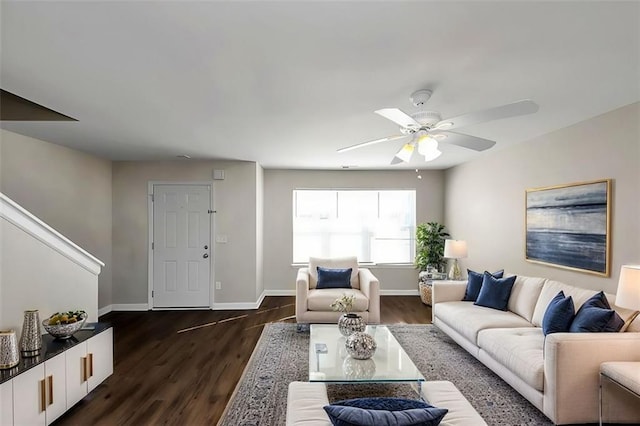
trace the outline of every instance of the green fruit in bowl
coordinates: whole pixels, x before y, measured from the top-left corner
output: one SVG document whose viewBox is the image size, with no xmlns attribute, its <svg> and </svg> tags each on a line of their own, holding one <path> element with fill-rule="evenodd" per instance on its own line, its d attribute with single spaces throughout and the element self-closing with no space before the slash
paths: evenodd
<svg viewBox="0 0 640 426">
<path fill-rule="evenodd" d="M 49 325 L 68 324 L 77 322 L 81 320 L 86 317 L 86 312 L 82 310 L 76 310 L 78 311 L 59 312 L 55 313 L 49 317 L 48 322 Z"/>
</svg>

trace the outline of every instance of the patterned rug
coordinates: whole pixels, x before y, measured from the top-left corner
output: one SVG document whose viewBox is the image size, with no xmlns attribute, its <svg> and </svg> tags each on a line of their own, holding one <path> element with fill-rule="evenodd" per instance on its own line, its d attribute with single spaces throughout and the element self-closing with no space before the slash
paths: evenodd
<svg viewBox="0 0 640 426">
<path fill-rule="evenodd" d="M 553 425 L 548 419 L 517 392 L 433 325 L 390 325 L 389 328 L 427 380 L 447 380 L 454 383 L 489 425 Z M 240 381 L 219 422 L 219 426 L 284 425 L 286 417 L 287 388 L 291 381 L 308 381 L 308 357 L 309 331 L 296 332 L 296 325 L 288 323 L 267 324 Z M 409 384 L 378 384 L 372 385 L 359 384 L 355 385 L 328 385 L 329 401 L 362 396 L 398 396 L 415 397 L 415 393 Z"/>
</svg>

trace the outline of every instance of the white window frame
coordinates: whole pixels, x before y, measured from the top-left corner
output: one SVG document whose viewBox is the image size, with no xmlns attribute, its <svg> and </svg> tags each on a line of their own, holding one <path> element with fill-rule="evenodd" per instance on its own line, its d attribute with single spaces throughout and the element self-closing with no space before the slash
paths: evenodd
<svg viewBox="0 0 640 426">
<path fill-rule="evenodd" d="M 339 193 L 355 191 L 377 193 L 378 203 L 376 217 L 380 219 L 380 194 L 384 192 L 392 192 L 407 191 L 412 193 L 411 207 L 411 212 L 413 223 L 409 223 L 408 238 L 379 238 L 379 240 L 389 240 L 408 241 L 409 245 L 409 259 L 405 261 L 388 262 L 380 261 L 376 261 L 371 253 L 374 246 L 372 242 L 375 238 L 375 231 L 367 238 L 361 240 L 363 252 L 367 253 L 369 257 L 369 261 L 359 258 L 359 263 L 370 265 L 413 265 L 416 253 L 415 246 L 415 231 L 417 224 L 417 218 L 416 203 L 417 191 L 413 188 L 394 188 L 374 189 L 346 188 L 342 189 L 328 188 L 297 188 L 292 191 L 292 250 L 293 264 L 296 265 L 306 263 L 306 259 L 300 258 L 296 259 L 295 246 L 297 209 L 298 205 L 297 200 L 298 193 L 303 191 L 307 192 L 315 191 L 334 192 L 336 197 L 335 205 L 331 209 L 337 220 L 340 208 L 338 204 L 339 200 Z M 325 250 L 329 250 L 329 240 L 333 234 L 329 233 L 323 239 L 325 246 Z M 355 231 L 358 233 L 366 232 L 365 228 Z"/>
</svg>

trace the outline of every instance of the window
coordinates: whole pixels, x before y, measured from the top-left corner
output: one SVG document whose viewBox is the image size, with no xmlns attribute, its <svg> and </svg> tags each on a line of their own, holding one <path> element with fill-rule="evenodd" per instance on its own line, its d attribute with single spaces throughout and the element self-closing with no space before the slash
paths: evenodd
<svg viewBox="0 0 640 426">
<path fill-rule="evenodd" d="M 413 263 L 415 255 L 415 190 L 293 190 L 293 263 L 306 263 L 310 257 L 336 257 L 354 255 L 358 257 L 359 262 L 370 263 Z"/>
</svg>

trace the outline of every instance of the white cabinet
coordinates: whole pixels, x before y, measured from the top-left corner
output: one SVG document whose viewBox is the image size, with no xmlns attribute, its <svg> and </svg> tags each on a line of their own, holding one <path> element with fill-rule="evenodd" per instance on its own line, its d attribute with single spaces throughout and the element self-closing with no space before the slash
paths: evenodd
<svg viewBox="0 0 640 426">
<path fill-rule="evenodd" d="M 10 380 L 1 384 L 0 385 L 0 425 L 9 425 L 13 424 L 13 387 L 12 380 Z"/>
<path fill-rule="evenodd" d="M 88 371 L 88 393 L 94 389 L 108 377 L 113 374 L 113 329 L 109 328 L 103 332 L 93 337 L 87 341 Z"/>
<path fill-rule="evenodd" d="M 14 417 L 13 424 L 18 425 L 47 425 L 51 423 L 66 411 L 67 407 L 66 400 L 65 354 L 62 353 L 36 366 L 17 376 L 13 380 L 13 407 Z"/>
<path fill-rule="evenodd" d="M 39 364 L 32 368 L 17 376 L 13 380 L 13 399 L 14 425 L 45 425 L 46 419 L 45 411 L 46 409 L 46 393 L 45 395 L 46 384 L 44 378 L 44 364 Z"/>
<path fill-rule="evenodd" d="M 72 348 L 66 351 L 66 358 L 67 384 L 66 393 L 68 408 L 69 408 L 79 401 L 113 373 L 113 329 L 109 328 L 103 332 Z"/>
<path fill-rule="evenodd" d="M 23 360 L 16 375 L 0 384 L 0 426 L 32 426 L 44 426 L 53 422 L 113 373 L 113 329 L 100 325 L 103 331 L 91 336 L 79 337 L 80 342 L 70 347 L 67 342 L 54 341 L 44 353 L 58 353 L 44 362 L 34 365 L 37 361 L 29 359 Z"/>
</svg>

